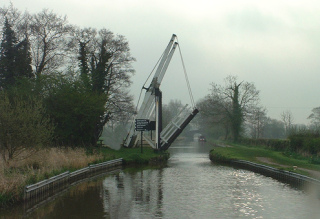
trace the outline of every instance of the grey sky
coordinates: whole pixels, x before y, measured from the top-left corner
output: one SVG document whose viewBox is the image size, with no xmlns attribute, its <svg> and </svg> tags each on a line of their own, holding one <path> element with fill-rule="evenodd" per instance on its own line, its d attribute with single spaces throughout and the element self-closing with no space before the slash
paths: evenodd
<svg viewBox="0 0 320 219">
<path fill-rule="evenodd" d="M 70 23 L 83 27 L 107 28 L 115 33 L 123 35 L 128 39 L 132 55 L 138 60 L 134 65 L 136 73 L 133 79 L 132 93 L 137 97 L 144 82 L 159 58 L 173 33 L 177 34 L 181 48 L 195 100 L 203 97 L 208 94 L 211 82 L 222 84 L 224 78 L 228 75 L 236 75 L 239 79 L 254 83 L 260 92 L 261 102 L 268 110 L 268 116 L 279 119 L 282 111 L 289 110 L 293 113 L 295 123 L 307 123 L 307 118 L 312 108 L 320 106 L 318 94 L 320 94 L 320 61 L 320 2 L 315 0 L 293 0 L 289 1 L 279 0 L 227 0 L 221 1 L 199 0 L 195 1 L 181 0 L 163 0 L 159 1 L 147 0 L 30 0 L 11 0 L 14 6 L 23 11 L 26 9 L 30 12 L 38 12 L 44 8 L 48 8 L 61 15 L 67 15 Z M 161 84 L 165 103 L 172 99 L 181 99 L 183 103 L 190 103 L 181 63 L 177 51 Z M 2 0 L 1 6 L 9 6 L 10 0 Z"/>
</svg>

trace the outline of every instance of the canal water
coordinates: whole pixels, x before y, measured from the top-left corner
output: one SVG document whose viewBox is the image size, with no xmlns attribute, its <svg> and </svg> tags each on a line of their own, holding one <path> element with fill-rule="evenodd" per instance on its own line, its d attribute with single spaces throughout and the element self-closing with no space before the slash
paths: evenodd
<svg viewBox="0 0 320 219">
<path fill-rule="evenodd" d="M 22 207 L 0 214 L 1 218 L 57 218 L 61 219 L 86 218 L 195 218 L 258 218 L 305 219 L 320 218 L 320 199 L 312 193 L 307 193 L 275 180 L 250 171 L 212 164 L 208 157 L 210 146 L 196 142 L 174 144 L 170 149 L 171 157 L 166 167 L 149 169 L 129 169 L 119 170 L 109 174 L 77 184 L 48 202 L 33 209 L 26 209 Z"/>
</svg>

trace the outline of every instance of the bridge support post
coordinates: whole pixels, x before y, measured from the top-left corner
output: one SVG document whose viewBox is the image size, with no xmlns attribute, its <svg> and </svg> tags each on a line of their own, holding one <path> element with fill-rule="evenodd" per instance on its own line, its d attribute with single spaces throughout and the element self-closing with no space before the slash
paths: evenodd
<svg viewBox="0 0 320 219">
<path fill-rule="evenodd" d="M 156 113 L 155 111 L 156 117 L 156 149 L 159 150 L 161 146 L 160 134 L 162 130 L 162 93 L 159 88 L 156 88 L 155 91 L 155 99 Z"/>
<path fill-rule="evenodd" d="M 141 148 L 141 153 L 143 153 L 143 131 L 141 131 L 141 138 L 140 143 L 141 145 L 140 144 Z"/>
</svg>

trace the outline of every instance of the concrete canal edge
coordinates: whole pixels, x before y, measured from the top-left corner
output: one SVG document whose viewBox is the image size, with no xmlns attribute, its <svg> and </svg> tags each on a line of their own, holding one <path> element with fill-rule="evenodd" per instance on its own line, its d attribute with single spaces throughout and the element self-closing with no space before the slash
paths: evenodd
<svg viewBox="0 0 320 219">
<path fill-rule="evenodd" d="M 112 160 L 96 164 L 92 164 L 86 167 L 72 172 L 68 171 L 36 183 L 31 185 L 28 185 L 24 187 L 23 201 L 26 203 L 30 202 L 31 204 L 36 203 L 40 201 L 50 197 L 64 190 L 73 185 L 86 179 L 94 177 L 103 173 L 109 173 L 124 166 L 137 165 L 145 164 L 152 165 L 159 165 L 167 162 L 170 156 L 169 152 L 165 154 L 159 155 L 157 157 L 149 158 L 146 163 L 146 160 L 141 160 L 139 156 L 135 157 L 136 159 L 127 160 L 122 158 Z"/>
<path fill-rule="evenodd" d="M 289 184 L 299 188 L 302 189 L 308 188 L 310 187 L 317 188 L 318 196 L 320 199 L 320 180 L 292 172 L 279 169 L 265 165 L 243 160 L 238 160 L 218 159 L 210 154 L 209 157 L 212 162 L 217 163 L 225 164 L 240 168 L 249 170 L 278 180 Z"/>
<path fill-rule="evenodd" d="M 25 186 L 24 191 L 24 201 L 26 202 L 33 199 L 42 199 L 50 196 L 62 190 L 63 190 L 79 181 L 99 174 L 107 170 L 109 171 L 122 166 L 123 164 L 123 158 L 112 160 L 96 164 L 89 165 L 89 166 L 78 170 L 73 172 L 67 171 L 58 175 L 39 182 L 34 184 Z"/>
</svg>

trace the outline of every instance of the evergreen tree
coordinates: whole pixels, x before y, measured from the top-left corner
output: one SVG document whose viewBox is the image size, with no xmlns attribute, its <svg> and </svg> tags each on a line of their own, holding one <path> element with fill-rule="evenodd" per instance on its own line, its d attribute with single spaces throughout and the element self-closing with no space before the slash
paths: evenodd
<svg viewBox="0 0 320 219">
<path fill-rule="evenodd" d="M 17 76 L 20 77 L 24 77 L 31 78 L 34 76 L 32 71 L 31 62 L 32 60 L 30 50 L 30 44 L 28 38 L 26 37 L 23 41 L 17 44 L 16 49 L 16 59 L 17 61 L 16 66 Z"/>
<path fill-rule="evenodd" d="M 79 58 L 78 56 L 80 70 L 81 72 L 81 77 L 87 77 L 89 70 L 87 56 L 86 43 L 84 42 L 79 42 L 79 48 L 80 46 L 79 53 Z"/>
<path fill-rule="evenodd" d="M 9 23 L 7 18 L 6 17 L 3 32 L 3 38 L 1 43 L 0 52 L 0 87 L 3 88 L 7 87 L 14 84 L 15 80 L 15 73 L 16 75 L 15 69 L 16 53 L 16 49 L 15 47 L 17 43 L 17 40 L 14 32 L 10 24 Z"/>
<path fill-rule="evenodd" d="M 30 45 L 27 37 L 22 41 L 18 43 L 15 34 L 6 17 L 3 32 L 3 37 L 0 48 L 0 88 L 6 88 L 15 84 L 17 79 L 23 77 L 31 78 L 33 76 L 32 71 L 31 62 Z"/>
</svg>

